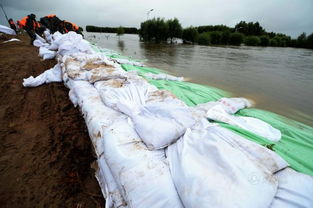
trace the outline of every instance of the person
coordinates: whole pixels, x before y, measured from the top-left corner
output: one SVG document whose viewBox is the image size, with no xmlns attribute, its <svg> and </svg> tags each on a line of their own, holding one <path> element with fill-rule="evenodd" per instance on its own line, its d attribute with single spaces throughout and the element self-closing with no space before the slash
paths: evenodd
<svg viewBox="0 0 313 208">
<path fill-rule="evenodd" d="M 12 18 L 11 17 L 8 21 L 9 24 L 11 29 L 13 29 L 16 33 L 17 31 L 17 29 L 15 24 Z"/>
<path fill-rule="evenodd" d="M 41 30 L 43 32 L 41 28 L 40 30 L 40 25 L 36 20 L 36 15 L 32 14 L 31 14 L 27 16 L 18 21 L 18 24 L 19 28 L 23 29 L 27 32 L 31 39 L 31 45 L 36 38 L 36 32 L 37 30 L 40 34 Z"/>
<path fill-rule="evenodd" d="M 48 28 L 52 34 L 59 30 L 59 26 L 62 21 L 54 14 L 50 14 L 50 15 L 45 16 L 41 18 L 40 19 L 40 23 Z"/>
<path fill-rule="evenodd" d="M 69 22 L 65 20 L 63 20 L 60 25 L 61 25 L 60 30 L 60 31 L 62 34 L 67 33 L 71 31 L 73 31 L 77 33 L 82 35 L 84 37 L 82 33 L 82 28 L 73 23 Z"/>
</svg>

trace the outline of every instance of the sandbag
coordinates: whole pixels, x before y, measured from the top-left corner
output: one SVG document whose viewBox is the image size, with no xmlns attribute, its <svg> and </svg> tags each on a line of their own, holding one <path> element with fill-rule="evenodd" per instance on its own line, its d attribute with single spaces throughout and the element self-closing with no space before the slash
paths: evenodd
<svg viewBox="0 0 313 208">
<path fill-rule="evenodd" d="M 96 173 L 96 177 L 98 181 L 103 194 L 105 197 L 106 207 L 108 208 L 115 207 L 124 208 L 122 207 L 127 207 L 127 203 L 124 199 L 114 178 L 109 167 L 106 162 L 103 156 L 101 156 L 97 161 L 99 167 Z"/>
<path fill-rule="evenodd" d="M 271 141 L 278 142 L 281 138 L 281 132 L 265 122 L 255 118 L 250 117 L 238 116 L 231 115 L 227 113 L 221 105 L 216 105 L 212 107 L 206 112 L 207 119 L 208 118 L 212 120 L 222 122 L 233 125 L 252 132 L 265 138 Z"/>
<path fill-rule="evenodd" d="M 200 125 L 199 128 L 188 129 L 184 136 L 175 143 L 169 146 L 167 149 L 166 155 L 169 162 L 171 174 L 177 191 L 185 207 L 215 207 L 224 208 L 235 207 L 246 208 L 257 207 L 261 208 L 268 207 L 271 203 L 276 193 L 278 183 L 275 177 L 264 165 L 256 160 L 239 146 L 238 143 L 232 139 L 235 135 L 227 130 L 217 126 L 208 125 L 207 127 Z"/>
<path fill-rule="evenodd" d="M 121 189 L 124 198 L 127 202 L 128 207 L 139 208 L 152 208 L 169 207 L 174 208 L 183 207 L 174 186 L 164 154 L 164 150 L 153 151 L 149 151 L 135 131 L 129 123 L 127 118 L 121 118 L 105 129 L 103 133 L 104 139 L 104 156 L 108 166 L 110 167 L 112 174 Z"/>
<path fill-rule="evenodd" d="M 276 174 L 279 183 L 277 192 L 270 207 L 273 208 L 296 208 L 301 207 L 306 208 L 313 207 L 313 177 L 308 175 L 303 174 L 295 171 L 290 168 L 285 169 L 280 171 Z"/>
<path fill-rule="evenodd" d="M 14 42 L 19 42 L 21 40 L 14 38 L 11 39 L 3 42 L 3 43 Z"/>
<path fill-rule="evenodd" d="M 140 137 L 147 146 L 149 150 L 161 149 L 173 143 L 181 136 L 185 133 L 186 129 L 194 125 L 196 121 L 193 119 L 191 111 L 185 106 L 178 106 L 177 103 L 167 102 L 152 103 L 139 106 L 126 100 L 125 101 L 121 100 L 117 105 L 118 109 L 122 112 L 129 116 L 132 120 L 134 124 L 136 131 Z"/>
<path fill-rule="evenodd" d="M 178 77 L 166 74 L 161 73 L 161 74 L 146 73 L 144 76 L 151 79 L 160 80 L 167 80 L 178 81 L 182 81 L 185 79 L 182 77 Z"/>
<path fill-rule="evenodd" d="M 0 25 L 0 32 L 10 35 L 16 35 L 16 32 L 12 29 L 6 26 L 2 25 Z"/>
<path fill-rule="evenodd" d="M 24 79 L 23 80 L 23 86 L 26 87 L 36 87 L 41 85 L 45 83 L 56 82 L 61 82 L 62 80 L 61 73 L 60 64 L 56 64 L 53 68 L 47 70 L 38 76 L 34 78 L 33 76 L 28 77 L 30 78 Z"/>
<path fill-rule="evenodd" d="M 118 88 L 102 86 L 101 83 L 95 85 L 99 92 L 103 101 L 106 105 L 119 111 L 129 116 L 132 120 L 137 133 L 150 150 L 161 149 L 176 141 L 185 131 L 189 127 L 193 126 L 195 122 L 192 116 L 192 112 L 184 105 L 180 105 L 173 99 L 169 100 L 166 102 L 161 102 L 145 103 L 148 99 L 149 90 L 143 85 L 128 84 Z"/>
<path fill-rule="evenodd" d="M 52 51 L 43 46 L 42 45 L 39 49 L 39 55 L 41 58 L 42 56 L 44 60 L 49 59 L 54 59 L 56 55 L 56 52 L 54 51 Z"/>
</svg>

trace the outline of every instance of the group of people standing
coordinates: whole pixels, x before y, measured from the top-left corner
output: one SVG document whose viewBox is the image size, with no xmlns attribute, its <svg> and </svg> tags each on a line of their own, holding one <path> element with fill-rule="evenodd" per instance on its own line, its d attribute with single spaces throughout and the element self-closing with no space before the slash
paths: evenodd
<svg viewBox="0 0 313 208">
<path fill-rule="evenodd" d="M 36 15 L 34 14 L 30 14 L 16 22 L 18 28 L 23 29 L 27 32 L 31 39 L 31 44 L 36 38 L 36 32 L 38 35 L 42 35 L 44 31 L 48 28 L 52 34 L 58 31 L 63 34 L 70 32 L 68 31 L 73 31 L 79 34 L 83 35 L 82 32 L 83 29 L 75 24 L 67 21 L 65 20 L 61 20 L 54 14 L 52 14 L 42 17 L 39 22 L 36 19 Z M 9 19 L 9 22 L 10 26 L 13 30 L 17 31 L 17 27 L 12 19 Z"/>
</svg>

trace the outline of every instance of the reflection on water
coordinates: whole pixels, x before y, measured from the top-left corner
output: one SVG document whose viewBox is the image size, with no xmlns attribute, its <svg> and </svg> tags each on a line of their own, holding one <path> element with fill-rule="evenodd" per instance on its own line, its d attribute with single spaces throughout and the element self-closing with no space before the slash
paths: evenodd
<svg viewBox="0 0 313 208">
<path fill-rule="evenodd" d="M 175 45 L 144 43 L 140 42 L 137 35 L 124 35 L 119 38 L 114 34 L 86 33 L 86 39 L 96 43 L 102 47 L 114 50 L 135 59 L 144 60 L 146 65 L 166 70 L 175 75 L 187 77 L 193 82 L 217 87 L 233 93 L 234 96 L 243 96 L 254 100 L 257 107 L 273 111 L 286 116 L 303 122 L 313 126 L 313 50 L 288 48 L 254 47 L 213 47 L 193 45 Z"/>
<path fill-rule="evenodd" d="M 118 46 L 121 52 L 123 53 L 125 48 L 125 45 L 123 40 L 118 40 Z"/>
</svg>

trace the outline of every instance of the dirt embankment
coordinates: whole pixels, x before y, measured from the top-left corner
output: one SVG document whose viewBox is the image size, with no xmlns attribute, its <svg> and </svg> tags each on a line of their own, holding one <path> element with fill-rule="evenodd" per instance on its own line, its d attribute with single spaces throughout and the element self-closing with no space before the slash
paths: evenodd
<svg viewBox="0 0 313 208">
<path fill-rule="evenodd" d="M 92 155 L 92 148 L 85 124 L 79 110 L 74 108 L 68 98 L 68 89 L 61 83 L 53 83 L 35 88 L 23 88 L 22 83 L 23 79 L 32 75 L 38 75 L 45 70 L 54 66 L 55 61 L 42 61 L 38 56 L 38 49 L 30 45 L 28 37 L 24 36 L 19 36 L 22 42 L 1 43 L 6 39 L 3 35 L 0 39 L 0 207 L 75 207 L 79 208 L 92 207 L 103 207 L 104 201 L 93 171 L 90 167 L 90 163 L 95 159 Z"/>
</svg>

